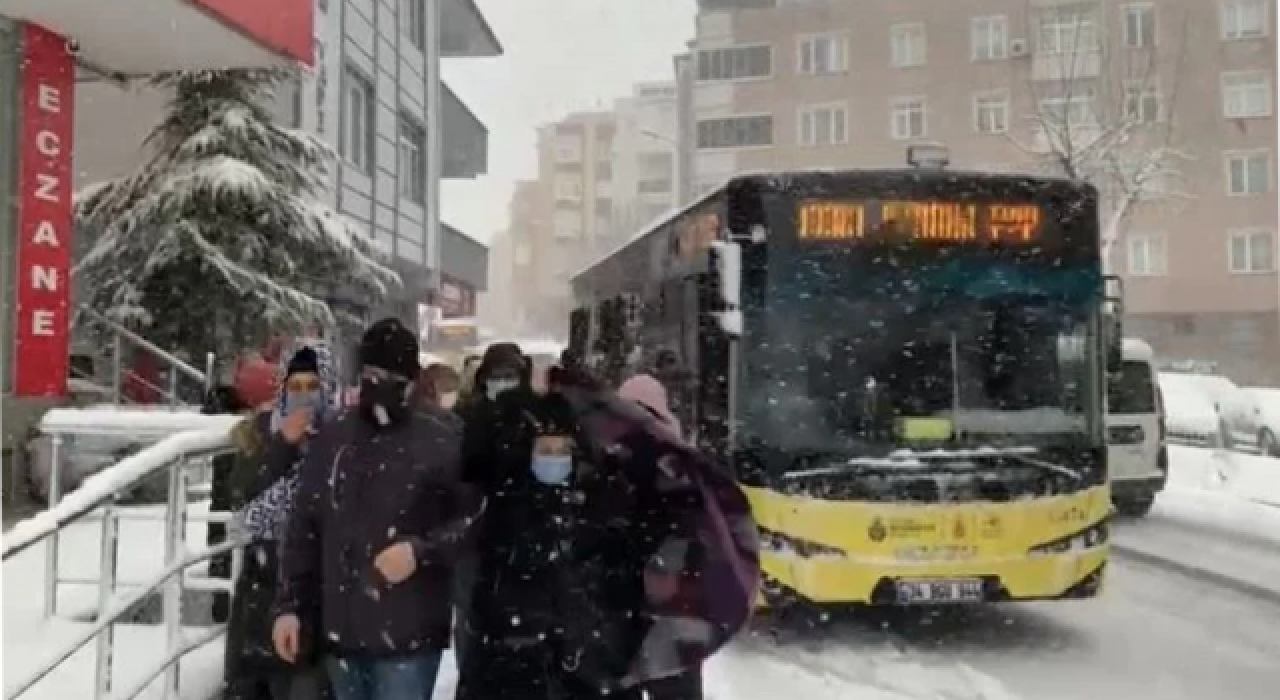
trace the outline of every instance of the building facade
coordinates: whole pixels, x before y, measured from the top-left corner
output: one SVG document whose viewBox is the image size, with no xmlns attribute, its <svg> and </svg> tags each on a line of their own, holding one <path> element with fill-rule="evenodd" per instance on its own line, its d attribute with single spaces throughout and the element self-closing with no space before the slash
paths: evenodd
<svg viewBox="0 0 1280 700">
<path fill-rule="evenodd" d="M 674 81 L 636 84 L 631 96 L 616 100 L 615 107 L 617 130 L 613 145 L 612 218 L 597 248 L 615 246 L 649 223 L 668 212 L 679 200 L 678 88 Z"/>
<path fill-rule="evenodd" d="M 697 190 L 713 187 L 734 173 L 755 169 L 902 166 L 907 144 L 934 140 L 950 148 L 953 168 L 1022 172 L 1055 172 L 1054 161 L 1068 161 L 1090 175 L 1104 195 L 1104 229 L 1110 236 L 1109 268 L 1125 277 L 1128 331 L 1149 339 L 1163 358 L 1215 361 L 1228 376 L 1249 383 L 1280 383 L 1280 287 L 1277 283 L 1275 0 L 977 0 L 944 3 L 916 0 L 891 3 L 781 2 L 774 0 L 700 0 L 693 56 L 691 147 Z M 1124 176 L 1107 177 L 1089 151 L 1106 140 L 1106 157 Z"/>
</svg>

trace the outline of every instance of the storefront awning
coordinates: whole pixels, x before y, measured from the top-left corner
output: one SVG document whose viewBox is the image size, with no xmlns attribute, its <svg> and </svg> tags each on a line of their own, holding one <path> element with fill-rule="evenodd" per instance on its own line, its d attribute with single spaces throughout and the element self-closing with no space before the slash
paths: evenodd
<svg viewBox="0 0 1280 700">
<path fill-rule="evenodd" d="M 313 63 L 313 0 L 101 0 L 0 0 L 0 15 L 12 20 L 31 22 L 66 37 L 80 61 L 98 70 L 131 76 L 182 69 L 260 68 Z"/>
</svg>

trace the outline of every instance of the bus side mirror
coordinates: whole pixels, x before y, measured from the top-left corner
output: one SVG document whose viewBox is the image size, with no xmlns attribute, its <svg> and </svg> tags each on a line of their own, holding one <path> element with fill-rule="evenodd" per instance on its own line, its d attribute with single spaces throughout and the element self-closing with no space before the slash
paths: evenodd
<svg viewBox="0 0 1280 700">
<path fill-rule="evenodd" d="M 741 335 L 743 322 L 740 307 L 741 282 L 742 276 L 741 247 L 737 242 L 715 241 L 710 247 L 711 267 L 718 284 L 718 295 L 721 308 L 716 313 L 721 329 L 725 334 L 735 338 Z"/>
</svg>

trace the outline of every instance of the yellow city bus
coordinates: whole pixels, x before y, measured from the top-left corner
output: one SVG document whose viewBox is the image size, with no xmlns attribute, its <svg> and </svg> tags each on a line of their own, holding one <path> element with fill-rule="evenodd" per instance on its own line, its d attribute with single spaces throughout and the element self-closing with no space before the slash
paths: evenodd
<svg viewBox="0 0 1280 700">
<path fill-rule="evenodd" d="M 654 358 L 665 357 L 664 377 L 690 441 L 725 457 L 748 492 L 762 536 L 766 602 L 896 605 L 1086 598 L 1100 590 L 1108 555 L 1109 494 L 1104 406 L 1106 367 L 1119 365 L 1119 299 L 1109 297 L 1101 263 L 1096 190 L 1089 185 L 1061 180 L 916 167 L 899 170 L 759 174 L 737 177 L 665 220 L 659 221 L 571 279 L 577 307 L 570 316 L 570 349 L 616 382 L 629 372 L 654 370 Z"/>
</svg>

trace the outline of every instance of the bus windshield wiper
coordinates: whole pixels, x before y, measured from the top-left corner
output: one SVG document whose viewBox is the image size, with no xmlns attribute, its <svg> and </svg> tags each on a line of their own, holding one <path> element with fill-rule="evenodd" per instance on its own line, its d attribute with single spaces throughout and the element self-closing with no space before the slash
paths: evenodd
<svg viewBox="0 0 1280 700">
<path fill-rule="evenodd" d="M 1037 448 L 1026 446 L 979 448 L 915 450 L 905 449 L 895 451 L 883 457 L 854 457 L 841 464 L 787 473 L 784 478 L 789 480 L 845 474 L 868 470 L 928 470 L 935 463 L 944 461 L 1003 458 L 1013 460 L 1038 468 L 1051 471 L 1078 480 L 1083 476 L 1077 471 L 1036 458 Z"/>
</svg>

